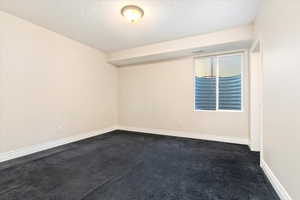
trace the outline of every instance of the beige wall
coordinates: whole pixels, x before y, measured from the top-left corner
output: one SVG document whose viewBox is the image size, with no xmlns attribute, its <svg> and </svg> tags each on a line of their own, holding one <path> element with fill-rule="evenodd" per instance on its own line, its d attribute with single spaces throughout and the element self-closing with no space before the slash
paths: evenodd
<svg viewBox="0 0 300 200">
<path fill-rule="evenodd" d="M 0 22 L 1 26 L 0 39 L 0 152 L 5 152 L 32 145 L 47 142 L 90 131 L 113 126 L 117 124 L 119 110 L 119 125 L 123 126 L 193 132 L 197 134 L 203 134 L 248 139 L 248 101 L 245 101 L 245 109 L 243 113 L 233 112 L 194 112 L 193 101 L 194 97 L 193 66 L 193 59 L 189 58 L 128 67 L 118 69 L 106 63 L 106 57 L 103 53 L 6 13 L 0 11 Z M 249 99 L 246 92 L 245 100 Z M 247 92 L 247 85 L 244 86 Z"/>
<path fill-rule="evenodd" d="M 106 59 L 103 53 L 40 27 L 10 15 L 0 12 L 0 104 L 0 125 L 1 131 L 0 152 L 4 152 L 22 147 L 54 140 L 78 134 L 113 126 L 117 123 L 117 69 L 106 63 Z"/>
<path fill-rule="evenodd" d="M 192 132 L 198 134 L 205 134 L 237 138 L 248 139 L 248 83 L 247 70 L 245 70 L 245 108 L 244 112 L 194 112 L 194 95 L 193 58 L 190 57 L 181 59 L 133 66 L 123 67 L 119 68 L 119 125 L 127 127 L 131 127 L 151 129 L 164 129 L 168 130 Z"/>
<path fill-rule="evenodd" d="M 299 132 L 300 128 L 300 77 L 300 61 L 299 57 L 300 53 L 300 26 L 299 22 L 300 16 L 300 0 L 294 0 L 286 1 L 284 0 L 265 0 L 259 16 L 257 19 L 256 26 L 257 37 L 262 39 L 263 49 L 263 69 L 264 73 L 263 88 L 263 158 L 294 200 L 300 199 L 299 181 L 300 177 L 300 136 Z"/>
</svg>

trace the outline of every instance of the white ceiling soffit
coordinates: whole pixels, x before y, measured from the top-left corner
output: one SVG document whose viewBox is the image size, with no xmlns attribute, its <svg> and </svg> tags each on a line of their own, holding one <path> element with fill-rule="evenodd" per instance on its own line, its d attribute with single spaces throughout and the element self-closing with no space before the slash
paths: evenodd
<svg viewBox="0 0 300 200">
<path fill-rule="evenodd" d="M 177 39 L 190 36 L 217 31 L 248 24 L 254 20 L 261 0 L 0 0 L 0 10 L 10 13 L 73 39 L 107 52 L 136 47 L 164 41 Z M 120 11 L 122 7 L 129 4 L 136 4 L 145 10 L 145 16 L 139 23 L 133 24 L 128 23 L 121 15 Z"/>
<path fill-rule="evenodd" d="M 211 33 L 170 41 L 158 43 L 130 49 L 113 52 L 108 55 L 108 62 L 117 66 L 124 66 L 144 63 L 164 60 L 187 56 L 203 54 L 209 54 L 207 53 L 237 50 L 248 49 L 253 41 L 253 29 L 252 25 L 248 25 L 239 27 L 222 31 Z"/>
</svg>

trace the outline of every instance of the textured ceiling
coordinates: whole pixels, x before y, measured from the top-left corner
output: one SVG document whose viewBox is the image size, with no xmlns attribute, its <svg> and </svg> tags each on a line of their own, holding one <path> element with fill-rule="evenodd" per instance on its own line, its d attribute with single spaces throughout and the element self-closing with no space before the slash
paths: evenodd
<svg viewBox="0 0 300 200">
<path fill-rule="evenodd" d="M 140 46 L 153 43 L 206 33 L 251 23 L 255 17 L 261 0 L 0 0 L 0 10 L 10 13 L 73 39 L 104 51 L 108 52 Z M 129 4 L 135 4 L 144 9 L 145 13 L 143 20 L 136 24 L 129 24 L 120 14 L 120 9 L 124 6 Z"/>
</svg>

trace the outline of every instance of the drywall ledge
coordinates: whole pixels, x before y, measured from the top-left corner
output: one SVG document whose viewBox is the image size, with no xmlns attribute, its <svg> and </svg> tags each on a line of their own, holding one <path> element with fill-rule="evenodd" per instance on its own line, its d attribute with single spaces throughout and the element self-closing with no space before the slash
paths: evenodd
<svg viewBox="0 0 300 200">
<path fill-rule="evenodd" d="M 60 139 L 58 140 L 48 142 L 41 144 L 34 145 L 7 152 L 1 153 L 0 154 L 0 163 L 6 161 L 17 158 L 21 157 L 35 153 L 46 150 L 63 145 L 74 142 L 78 141 L 92 137 L 106 133 L 116 130 L 116 128 L 114 127 L 111 127 L 107 128 L 97 130 L 69 137 Z"/>
<path fill-rule="evenodd" d="M 274 188 L 281 200 L 293 200 L 290 196 L 287 191 L 284 187 L 280 182 L 279 180 L 272 171 L 264 160 L 261 160 L 261 166 L 264 172 L 268 178 Z"/>
<path fill-rule="evenodd" d="M 203 140 L 214 141 L 229 143 L 240 144 L 248 145 L 249 143 L 248 139 L 238 138 L 229 137 L 223 136 L 218 136 L 206 134 L 198 134 L 194 132 L 177 131 L 160 129 L 152 129 L 142 128 L 132 127 L 121 126 L 117 127 L 118 130 L 122 130 L 135 132 L 139 132 L 152 134 L 161 135 L 173 136 L 180 137 L 195 139 L 199 139 Z"/>
<path fill-rule="evenodd" d="M 219 51 L 228 51 L 240 49 L 244 49 L 249 48 L 253 40 L 253 25 L 246 25 L 239 27 L 211 33 L 198 35 L 199 36 L 188 37 L 181 39 L 158 43 L 135 48 L 118 51 L 108 54 L 108 62 L 115 65 L 120 66 L 158 61 L 177 58 L 180 57 L 195 55 L 195 52 L 199 51 L 203 51 L 207 53 Z"/>
</svg>

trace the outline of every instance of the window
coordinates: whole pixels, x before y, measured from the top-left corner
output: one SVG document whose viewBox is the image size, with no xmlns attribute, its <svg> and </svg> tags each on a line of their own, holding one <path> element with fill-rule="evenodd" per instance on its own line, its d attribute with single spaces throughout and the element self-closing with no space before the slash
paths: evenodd
<svg viewBox="0 0 300 200">
<path fill-rule="evenodd" d="M 195 110 L 209 110 L 216 111 L 221 110 L 238 111 L 242 111 L 242 78 L 243 54 L 232 54 L 217 56 L 206 57 L 196 58 L 195 61 Z"/>
</svg>

